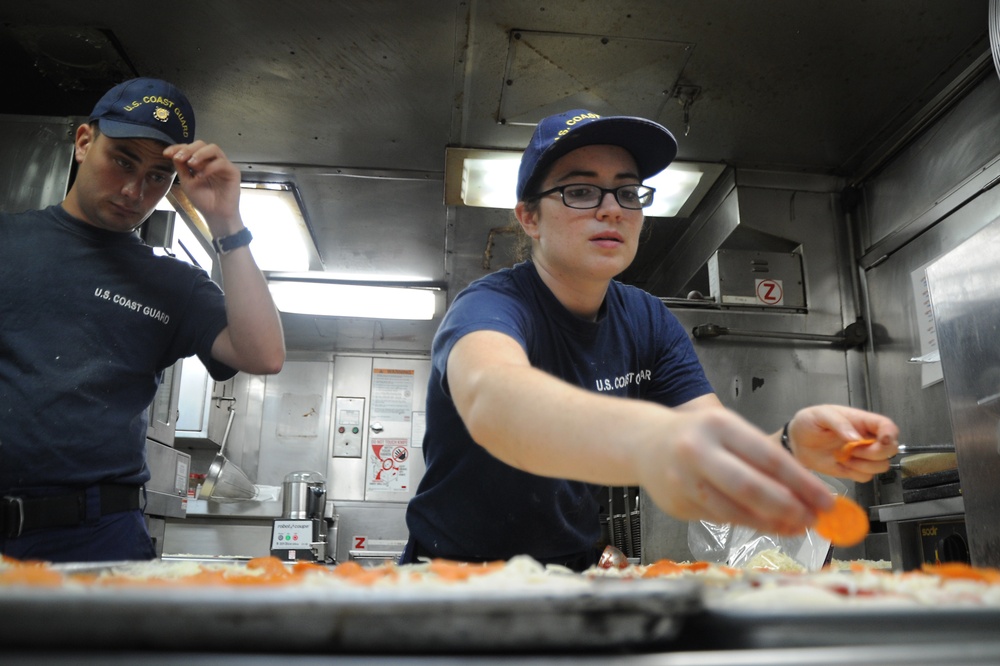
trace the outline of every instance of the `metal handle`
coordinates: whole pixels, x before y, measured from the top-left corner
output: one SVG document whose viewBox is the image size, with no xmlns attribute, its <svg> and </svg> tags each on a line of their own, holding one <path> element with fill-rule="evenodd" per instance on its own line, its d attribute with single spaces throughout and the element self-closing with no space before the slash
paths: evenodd
<svg viewBox="0 0 1000 666">
<path fill-rule="evenodd" d="M 709 323 L 695 326 L 691 332 L 696 339 L 706 339 L 728 335 L 742 337 L 772 338 L 816 342 L 827 342 L 848 347 L 861 346 L 868 340 L 867 331 L 861 319 L 851 324 L 840 333 L 835 335 L 828 335 L 792 332 L 768 331 L 736 329 Z"/>
<path fill-rule="evenodd" d="M 931 453 L 955 453 L 955 448 L 953 444 L 947 443 L 942 443 L 938 444 L 914 445 L 898 444 L 898 453 L 890 464 L 890 469 L 898 470 L 902 468 L 901 456 L 907 455 Z"/>
<path fill-rule="evenodd" d="M 954 444 L 948 443 L 940 443 L 936 444 L 912 445 L 902 444 L 898 445 L 898 455 L 908 454 L 931 453 L 954 453 L 955 449 Z"/>
<path fill-rule="evenodd" d="M 222 455 L 224 449 L 228 440 L 235 414 L 234 403 L 229 406 L 229 412 L 228 421 L 224 433 L 218 454 L 218 455 Z"/>
</svg>

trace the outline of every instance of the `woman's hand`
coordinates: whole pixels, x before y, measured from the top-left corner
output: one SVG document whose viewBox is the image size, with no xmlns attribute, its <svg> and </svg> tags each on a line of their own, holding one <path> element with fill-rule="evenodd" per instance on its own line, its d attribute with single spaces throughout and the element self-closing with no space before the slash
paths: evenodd
<svg viewBox="0 0 1000 666">
<path fill-rule="evenodd" d="M 799 410 L 788 425 L 789 444 L 796 458 L 804 465 L 818 472 L 834 476 L 848 478 L 858 482 L 868 482 L 873 476 L 889 470 L 889 459 L 897 454 L 899 429 L 892 420 L 884 416 L 863 410 L 837 405 L 820 405 Z M 837 460 L 837 454 L 846 442 L 869 438 L 877 440 L 871 445 L 855 447 L 850 458 L 842 462 Z"/>
<path fill-rule="evenodd" d="M 774 444 L 774 440 L 730 410 L 720 407 L 672 413 L 672 424 L 660 441 L 651 442 L 644 449 L 641 460 L 635 461 L 641 484 L 661 509 L 680 519 L 742 524 L 770 533 L 793 535 L 801 533 L 814 522 L 815 513 L 832 505 L 832 497 L 822 481 Z"/>
</svg>

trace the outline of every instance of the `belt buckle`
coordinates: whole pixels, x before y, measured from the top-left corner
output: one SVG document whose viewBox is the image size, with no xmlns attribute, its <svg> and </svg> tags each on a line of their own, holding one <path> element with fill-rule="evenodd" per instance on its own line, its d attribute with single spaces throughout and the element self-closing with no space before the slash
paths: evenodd
<svg viewBox="0 0 1000 666">
<path fill-rule="evenodd" d="M 4 496 L 0 502 L 0 509 L 4 523 L 4 537 L 11 538 L 19 537 L 22 532 L 24 521 L 24 505 L 23 498 L 18 496 Z"/>
</svg>

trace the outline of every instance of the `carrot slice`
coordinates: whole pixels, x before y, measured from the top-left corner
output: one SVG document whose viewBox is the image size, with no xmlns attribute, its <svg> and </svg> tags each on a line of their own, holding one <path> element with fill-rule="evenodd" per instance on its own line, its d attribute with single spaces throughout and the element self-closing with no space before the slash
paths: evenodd
<svg viewBox="0 0 1000 666">
<path fill-rule="evenodd" d="M 833 545 L 842 547 L 851 546 L 861 542 L 869 532 L 869 522 L 866 512 L 854 501 L 844 496 L 837 496 L 831 509 L 818 514 L 814 527 L 817 533 L 829 540 Z"/>
<path fill-rule="evenodd" d="M 684 570 L 682 565 L 670 559 L 661 559 L 647 566 L 642 576 L 647 578 L 672 575 L 680 573 Z"/>
<path fill-rule="evenodd" d="M 944 578 L 976 580 L 991 583 L 1000 583 L 1000 570 L 988 567 L 976 567 L 960 562 L 946 562 L 935 564 L 923 564 L 921 568 L 923 572 Z"/>
<path fill-rule="evenodd" d="M 54 587 L 61 586 L 65 580 L 62 574 L 43 563 L 25 563 L 3 569 L 0 573 L 0 586 L 17 585 L 40 587 Z"/>
<path fill-rule="evenodd" d="M 862 446 L 867 446 L 877 442 L 877 438 L 867 438 L 846 442 L 834 455 L 835 461 L 842 463 L 849 461 L 853 454 L 853 450 Z"/>
<path fill-rule="evenodd" d="M 479 563 L 472 563 L 437 558 L 430 560 L 429 571 L 443 580 L 452 581 L 463 581 L 473 576 L 492 573 L 500 569 L 505 565 L 505 561 L 494 561 Z"/>
<path fill-rule="evenodd" d="M 387 565 L 375 567 L 366 567 L 361 565 L 354 561 L 349 560 L 338 564 L 332 571 L 332 575 L 344 578 L 354 583 L 361 585 L 373 585 L 384 579 L 395 579 L 397 574 L 394 566 Z"/>
</svg>

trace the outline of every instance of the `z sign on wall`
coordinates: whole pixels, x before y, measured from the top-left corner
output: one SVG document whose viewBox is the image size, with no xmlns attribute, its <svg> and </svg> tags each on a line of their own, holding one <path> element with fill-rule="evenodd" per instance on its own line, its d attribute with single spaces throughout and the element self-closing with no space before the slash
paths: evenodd
<svg viewBox="0 0 1000 666">
<path fill-rule="evenodd" d="M 767 279 L 757 279 L 755 282 L 755 291 L 758 302 L 767 305 L 779 306 L 784 304 L 784 292 L 781 280 Z"/>
</svg>

